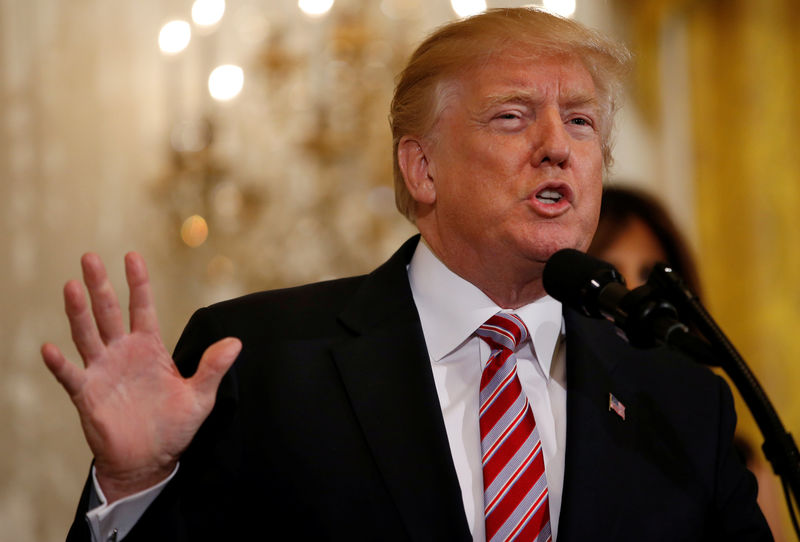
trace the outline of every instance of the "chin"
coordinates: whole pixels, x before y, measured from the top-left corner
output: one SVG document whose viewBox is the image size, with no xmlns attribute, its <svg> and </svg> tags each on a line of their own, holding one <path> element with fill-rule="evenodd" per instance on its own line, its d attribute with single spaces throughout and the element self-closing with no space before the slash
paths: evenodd
<svg viewBox="0 0 800 542">
<path fill-rule="evenodd" d="M 545 262 L 554 254 L 560 250 L 568 248 L 584 251 L 589 244 L 573 239 L 568 239 L 548 238 L 543 241 L 541 240 L 526 247 L 526 251 L 529 258 L 539 262 Z"/>
<path fill-rule="evenodd" d="M 516 229 L 513 235 L 513 242 L 519 252 L 524 255 L 526 259 L 543 264 L 557 251 L 567 248 L 585 251 L 591 243 L 592 231 L 586 233 L 586 229 L 575 223 L 565 224 L 554 221 L 546 221 L 530 224 L 526 224 Z"/>
<path fill-rule="evenodd" d="M 564 248 L 568 248 L 567 246 L 563 246 L 559 244 L 548 243 L 544 245 L 540 244 L 534 247 L 529 246 L 524 250 L 525 258 L 530 261 L 535 262 L 538 264 L 544 264 L 556 252 Z"/>
</svg>

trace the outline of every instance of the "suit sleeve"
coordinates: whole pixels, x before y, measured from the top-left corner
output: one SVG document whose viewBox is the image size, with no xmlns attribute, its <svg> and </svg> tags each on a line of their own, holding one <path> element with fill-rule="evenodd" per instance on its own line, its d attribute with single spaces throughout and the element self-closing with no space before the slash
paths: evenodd
<svg viewBox="0 0 800 542">
<path fill-rule="evenodd" d="M 755 476 L 743 466 L 733 444 L 733 437 L 736 424 L 736 415 L 730 389 L 723 379 L 718 377 L 720 404 L 719 442 L 720 446 L 717 468 L 715 495 L 714 519 L 717 526 L 717 540 L 773 541 L 773 539 L 763 514 L 756 501 L 758 488 Z"/>
</svg>

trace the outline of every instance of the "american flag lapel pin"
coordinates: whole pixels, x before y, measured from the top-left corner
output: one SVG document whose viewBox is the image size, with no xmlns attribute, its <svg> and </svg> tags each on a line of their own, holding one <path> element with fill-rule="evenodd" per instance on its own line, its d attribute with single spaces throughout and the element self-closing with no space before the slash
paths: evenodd
<svg viewBox="0 0 800 542">
<path fill-rule="evenodd" d="M 613 411 L 623 420 L 625 420 L 625 405 L 618 400 L 613 394 L 609 393 L 609 411 Z"/>
</svg>

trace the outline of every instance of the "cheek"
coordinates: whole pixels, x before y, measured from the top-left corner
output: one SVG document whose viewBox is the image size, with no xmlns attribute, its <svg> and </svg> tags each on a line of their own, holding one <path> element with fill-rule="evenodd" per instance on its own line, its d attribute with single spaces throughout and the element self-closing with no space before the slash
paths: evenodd
<svg viewBox="0 0 800 542">
<path fill-rule="evenodd" d="M 602 161 L 599 149 L 592 156 L 584 162 L 585 166 L 579 174 L 582 182 L 581 190 L 584 202 L 587 207 L 592 209 L 591 214 L 587 208 L 587 214 L 594 216 L 595 223 L 599 213 L 602 194 L 602 182 L 603 174 Z"/>
<path fill-rule="evenodd" d="M 603 165 L 602 152 L 598 146 L 594 144 L 593 150 L 586 162 L 587 174 L 592 181 L 599 186 L 602 186 L 603 170 Z"/>
<path fill-rule="evenodd" d="M 479 132 L 476 137 L 475 133 L 463 138 L 458 156 L 462 169 L 471 172 L 481 172 L 486 176 L 491 176 L 492 178 L 505 177 L 518 173 L 530 164 L 532 155 L 532 146 L 526 138 L 518 137 L 498 136 Z"/>
<path fill-rule="evenodd" d="M 579 188 L 580 192 L 580 204 L 582 208 L 582 212 L 588 217 L 592 217 L 595 222 L 599 216 L 603 188 L 602 177 L 602 173 L 591 171 L 584 176 L 584 180 Z"/>
<path fill-rule="evenodd" d="M 602 181 L 598 180 L 590 183 L 585 187 L 582 193 L 580 211 L 582 235 L 581 246 L 576 248 L 580 250 L 587 250 L 590 244 L 598 225 L 600 212 L 602 193 Z"/>
</svg>

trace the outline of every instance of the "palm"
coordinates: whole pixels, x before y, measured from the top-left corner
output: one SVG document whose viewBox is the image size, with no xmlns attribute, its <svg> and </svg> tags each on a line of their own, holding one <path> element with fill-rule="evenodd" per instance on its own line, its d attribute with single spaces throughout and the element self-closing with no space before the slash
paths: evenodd
<svg viewBox="0 0 800 542">
<path fill-rule="evenodd" d="M 91 314 L 79 283 L 72 281 L 65 286 L 64 293 L 66 309 L 76 346 L 84 362 L 85 370 L 70 364 L 55 346 L 47 344 L 41 349 L 45 363 L 66 389 L 77 408 L 87 441 L 95 457 L 95 466 L 102 486 L 104 479 L 115 493 L 131 493 L 152 484 L 168 474 L 212 408 L 219 381 L 238 353 L 240 346 L 238 340 L 226 339 L 211 346 L 203 356 L 197 372 L 192 378 L 184 379 L 178 372 L 160 337 L 145 264 L 138 255 L 129 254 L 126 260 L 126 273 L 130 290 L 130 333 L 125 331 L 118 303 L 101 261 L 95 255 L 86 255 L 82 261 L 85 281 L 91 298 Z"/>
<path fill-rule="evenodd" d="M 193 390 L 170 366 L 172 362 L 161 342 L 155 337 L 134 332 L 121 338 L 108 346 L 105 356 L 85 368 L 83 385 L 72 398 L 81 414 L 81 421 L 90 447 L 95 456 L 97 467 L 101 469 L 107 465 L 114 465 L 116 469 L 127 470 L 146 465 L 155 456 L 162 462 L 178 456 L 188 444 L 194 431 L 207 413 L 202 397 L 197 397 Z"/>
</svg>

